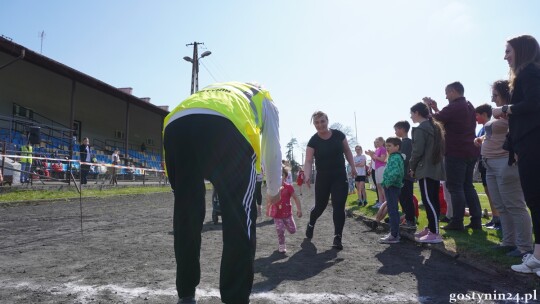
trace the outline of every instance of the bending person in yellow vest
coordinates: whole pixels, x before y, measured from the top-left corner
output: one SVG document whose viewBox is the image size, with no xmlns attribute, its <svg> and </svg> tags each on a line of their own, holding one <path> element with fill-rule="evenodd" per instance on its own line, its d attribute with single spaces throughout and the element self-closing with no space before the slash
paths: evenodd
<svg viewBox="0 0 540 304">
<path fill-rule="evenodd" d="M 211 181 L 219 195 L 223 222 L 223 252 L 221 264 L 220 285 L 221 300 L 225 303 L 248 303 L 253 281 L 255 249 L 256 245 L 255 224 L 257 213 L 254 201 L 254 193 L 257 173 L 261 173 L 261 163 L 264 163 L 267 179 L 267 200 L 278 202 L 281 182 L 281 151 L 279 141 L 279 125 L 278 112 L 268 92 L 257 85 L 235 82 L 228 82 L 210 85 L 186 99 L 165 118 L 163 136 L 166 169 L 174 195 L 174 246 L 177 265 L 176 285 L 180 303 L 195 303 L 195 291 L 200 279 L 200 260 L 201 234 L 205 211 L 205 179 Z"/>
<path fill-rule="evenodd" d="M 26 145 L 21 146 L 21 156 L 23 156 L 20 160 L 21 165 L 20 182 L 21 183 L 28 183 L 30 182 L 29 178 L 30 176 L 29 172 L 31 171 L 32 161 L 32 153 L 33 151 L 32 146 L 29 141 L 28 139 Z"/>
</svg>

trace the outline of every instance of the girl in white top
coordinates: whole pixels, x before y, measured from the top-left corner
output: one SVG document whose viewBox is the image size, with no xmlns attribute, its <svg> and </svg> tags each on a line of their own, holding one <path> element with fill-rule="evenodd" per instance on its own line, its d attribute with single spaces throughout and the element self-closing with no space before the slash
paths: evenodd
<svg viewBox="0 0 540 304">
<path fill-rule="evenodd" d="M 353 157 L 357 175 L 355 178 L 356 185 L 358 196 L 358 200 L 357 202 L 359 206 L 367 206 L 367 198 L 365 189 L 366 175 L 366 163 L 367 159 L 365 155 L 363 155 L 363 151 L 361 146 L 357 145 L 355 148 L 356 155 Z"/>
</svg>

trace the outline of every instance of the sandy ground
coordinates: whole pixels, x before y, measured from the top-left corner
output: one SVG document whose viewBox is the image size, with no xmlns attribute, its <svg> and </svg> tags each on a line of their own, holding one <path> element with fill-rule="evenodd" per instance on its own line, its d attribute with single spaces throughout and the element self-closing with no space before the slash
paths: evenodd
<svg viewBox="0 0 540 304">
<path fill-rule="evenodd" d="M 81 235 L 80 201 L 60 201 L 0 206 L 0 303 L 176 303 L 175 266 L 171 234 L 173 201 L 171 193 L 82 200 L 83 230 Z M 329 207 L 315 226 L 315 235 L 312 241 L 305 239 L 304 232 L 313 198 L 308 191 L 301 198 L 305 216 L 297 220 L 298 233 L 287 236 L 288 253 L 284 254 L 277 253 L 277 240 L 273 221 L 263 217 L 258 223 L 258 244 L 255 265 L 255 277 L 251 303 L 377 303 L 388 302 L 411 303 L 449 303 L 453 295 L 507 293 L 514 295 L 535 292 L 507 276 L 484 273 L 429 248 L 406 241 L 396 245 L 381 245 L 377 240 L 384 235 L 372 231 L 360 221 L 348 217 L 343 237 L 344 251 L 331 250 L 333 226 Z M 221 255 L 221 224 L 215 225 L 211 222 L 211 194 L 207 193 L 207 215 L 203 229 L 202 260 L 202 278 L 197 293 L 198 303 L 219 303 L 219 266 Z"/>
</svg>

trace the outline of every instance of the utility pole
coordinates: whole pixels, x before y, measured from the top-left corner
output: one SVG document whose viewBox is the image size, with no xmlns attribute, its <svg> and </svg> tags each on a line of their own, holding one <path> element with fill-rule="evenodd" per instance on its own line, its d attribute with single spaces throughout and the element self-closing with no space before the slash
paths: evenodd
<svg viewBox="0 0 540 304">
<path fill-rule="evenodd" d="M 192 70 L 191 93 L 192 94 L 198 91 L 198 74 L 199 70 L 198 57 L 198 45 L 203 43 L 193 42 L 195 43 L 189 44 L 186 46 L 193 45 Z"/>
<path fill-rule="evenodd" d="M 192 94 L 198 91 L 198 80 L 199 64 L 198 49 L 198 45 L 204 45 L 204 43 L 195 42 L 188 44 L 185 46 L 189 46 L 193 45 L 193 56 L 192 58 L 186 57 L 183 59 L 192 63 L 192 69 L 191 90 L 191 94 Z"/>
</svg>

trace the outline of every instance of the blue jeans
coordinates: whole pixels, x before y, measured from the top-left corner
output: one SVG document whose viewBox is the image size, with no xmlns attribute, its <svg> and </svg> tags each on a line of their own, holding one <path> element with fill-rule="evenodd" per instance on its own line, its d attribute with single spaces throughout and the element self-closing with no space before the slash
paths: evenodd
<svg viewBox="0 0 540 304">
<path fill-rule="evenodd" d="M 20 182 L 23 183 L 28 182 L 29 180 L 29 175 L 28 171 L 32 170 L 31 169 L 31 163 L 23 162 L 21 162 L 21 171 L 26 171 L 20 173 Z"/>
<path fill-rule="evenodd" d="M 355 191 L 355 179 L 350 177 L 348 177 L 348 189 L 349 193 L 351 193 Z"/>
<path fill-rule="evenodd" d="M 481 209 L 479 199 L 476 191 L 473 185 L 473 173 L 474 167 L 478 159 L 477 157 L 463 158 L 453 157 L 447 156 L 445 159 L 445 166 L 447 177 L 446 185 L 450 193 L 453 210 L 452 222 L 463 223 L 464 214 L 466 205 L 468 205 L 471 219 L 471 224 L 476 225 L 481 225 Z"/>
<path fill-rule="evenodd" d="M 400 216 L 398 210 L 398 200 L 400 192 L 400 188 L 393 186 L 388 187 L 384 187 L 385 195 L 386 196 L 387 208 L 389 217 L 390 231 L 392 236 L 397 237 L 399 236 L 399 232 Z"/>
</svg>

